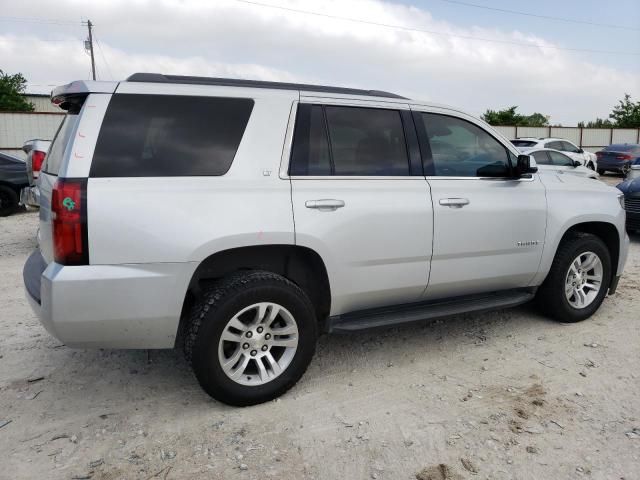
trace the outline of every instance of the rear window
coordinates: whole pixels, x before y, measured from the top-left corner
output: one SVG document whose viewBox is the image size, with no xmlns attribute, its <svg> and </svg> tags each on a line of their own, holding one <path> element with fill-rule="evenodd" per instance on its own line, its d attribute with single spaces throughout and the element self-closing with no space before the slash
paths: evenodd
<svg viewBox="0 0 640 480">
<path fill-rule="evenodd" d="M 237 98 L 115 94 L 110 101 L 98 138 L 90 172 L 90 177 L 142 177 L 187 176 L 223 176 L 230 168 L 243 135 L 254 104 L 253 99 Z"/>
<path fill-rule="evenodd" d="M 78 114 L 67 114 L 60 125 L 46 156 L 44 165 L 42 169 L 45 173 L 58 176 L 61 167 L 65 148 L 78 120 Z"/>
<path fill-rule="evenodd" d="M 532 147 L 537 145 L 537 142 L 533 141 L 525 140 L 511 140 L 511 142 L 514 146 L 519 147 Z"/>
</svg>

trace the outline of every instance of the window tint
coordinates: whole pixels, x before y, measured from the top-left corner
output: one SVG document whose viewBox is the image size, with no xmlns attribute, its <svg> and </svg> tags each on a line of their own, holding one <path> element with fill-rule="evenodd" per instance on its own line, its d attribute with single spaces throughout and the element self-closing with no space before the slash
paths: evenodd
<svg viewBox="0 0 640 480">
<path fill-rule="evenodd" d="M 566 141 L 561 141 L 563 142 L 560 142 L 562 146 L 562 151 L 570 152 L 574 153 L 578 153 L 578 148 L 570 143 Z"/>
<path fill-rule="evenodd" d="M 245 130 L 254 102 L 250 99 L 230 98 L 116 94 L 111 98 L 98 138 L 90 173 L 91 177 L 107 177 L 216 176 L 225 174 L 230 167 Z"/>
<path fill-rule="evenodd" d="M 555 149 L 560 151 L 563 150 L 562 143 L 563 142 L 555 141 L 551 141 L 553 142 L 548 142 L 545 144 L 545 148 Z"/>
<path fill-rule="evenodd" d="M 370 176 L 409 175 L 409 164 L 400 111 L 368 108 L 326 106 L 325 108 L 335 175 L 357 175 Z"/>
<path fill-rule="evenodd" d="M 331 166 L 329 149 L 322 107 L 318 105 L 299 104 L 294 134 L 291 161 L 289 169 L 289 175 L 331 175 Z"/>
<path fill-rule="evenodd" d="M 409 175 L 409 162 L 400 111 L 369 108 L 310 105 L 300 104 L 298 110 L 289 171 L 290 175 L 382 176 L 400 176 Z"/>
<path fill-rule="evenodd" d="M 553 163 L 553 165 L 558 166 L 573 166 L 573 160 L 567 156 L 563 154 L 556 152 L 548 152 L 549 155 Z"/>
<path fill-rule="evenodd" d="M 434 171 L 436 176 L 497 177 L 508 176 L 510 171 L 508 156 L 506 148 L 488 133 L 470 122 L 454 117 L 436 114 L 424 113 L 422 115 L 432 154 Z"/>
<path fill-rule="evenodd" d="M 552 164 L 548 156 L 547 157 L 547 152 L 541 151 L 537 151 L 539 152 L 533 152 L 532 155 L 534 158 L 537 164 L 542 165 L 550 165 Z"/>
<path fill-rule="evenodd" d="M 511 140 L 511 142 L 514 146 L 519 147 L 533 147 L 537 145 L 537 141 L 525 140 Z"/>
<path fill-rule="evenodd" d="M 73 131 L 78 119 L 78 114 L 67 114 L 64 118 L 45 157 L 45 162 L 42 169 L 45 173 L 58 176 L 61 167 L 65 148 Z"/>
</svg>

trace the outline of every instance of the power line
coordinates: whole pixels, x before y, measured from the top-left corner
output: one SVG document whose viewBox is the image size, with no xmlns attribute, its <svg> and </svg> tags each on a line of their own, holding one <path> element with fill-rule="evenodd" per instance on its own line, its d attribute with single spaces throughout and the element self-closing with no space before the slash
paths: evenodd
<svg viewBox="0 0 640 480">
<path fill-rule="evenodd" d="M 441 0 L 441 1 L 454 4 L 471 7 L 511 14 L 533 17 L 547 20 L 551 20 L 588 25 L 610 28 L 631 30 L 636 31 L 640 31 L 640 28 L 613 24 L 607 24 L 587 21 L 585 20 L 575 19 L 564 17 L 558 17 L 531 13 L 482 5 L 456 0 Z"/>
<path fill-rule="evenodd" d="M 109 65 L 106 59 L 106 57 L 104 53 L 100 43 L 97 37 L 94 32 L 94 38 L 106 67 L 109 74 L 113 81 L 114 77 L 112 73 Z"/>
<path fill-rule="evenodd" d="M 80 22 L 70 21 L 68 20 L 50 19 L 39 17 L 27 17 L 5 16 L 0 16 L 0 21 L 10 22 L 25 23 L 47 24 L 49 25 L 72 26 L 81 26 L 84 25 Z"/>
<path fill-rule="evenodd" d="M 321 17 L 341 20 L 399 30 L 424 33 L 440 36 L 495 43 L 515 45 L 531 48 L 550 49 L 563 51 L 593 53 L 600 54 L 627 55 L 640 56 L 640 52 L 630 52 L 588 49 L 561 47 L 557 46 L 536 44 L 505 40 L 491 39 L 472 36 L 454 34 L 441 32 L 418 28 L 383 23 L 317 12 L 269 4 L 248 0 L 234 0 L 237 2 L 256 6 L 276 9 Z"/>
</svg>

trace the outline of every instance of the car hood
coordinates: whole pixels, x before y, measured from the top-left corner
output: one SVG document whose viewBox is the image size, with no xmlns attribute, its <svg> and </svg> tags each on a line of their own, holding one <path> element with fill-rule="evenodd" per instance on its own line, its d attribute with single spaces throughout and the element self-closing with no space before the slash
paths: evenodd
<svg viewBox="0 0 640 480">
<path fill-rule="evenodd" d="M 627 180 L 617 185 L 617 188 L 625 194 L 630 193 L 635 193 L 640 192 L 640 176 L 638 178 Z"/>
<path fill-rule="evenodd" d="M 585 193 L 590 192 L 601 192 L 620 193 L 617 189 L 604 183 L 585 176 L 566 174 L 559 174 L 553 171 L 547 170 L 539 176 L 547 189 L 554 189 L 570 191 L 577 191 Z"/>
</svg>

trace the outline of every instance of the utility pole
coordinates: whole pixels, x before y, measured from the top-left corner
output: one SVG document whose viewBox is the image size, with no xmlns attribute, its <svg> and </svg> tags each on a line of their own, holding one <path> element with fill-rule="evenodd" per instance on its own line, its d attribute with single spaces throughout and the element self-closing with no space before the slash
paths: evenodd
<svg viewBox="0 0 640 480">
<path fill-rule="evenodd" d="M 91 21 L 87 19 L 88 33 L 88 39 L 90 55 L 91 59 L 92 77 L 95 82 L 96 79 L 96 75 L 94 55 L 93 42 L 92 33 L 92 29 L 93 25 Z"/>
</svg>

